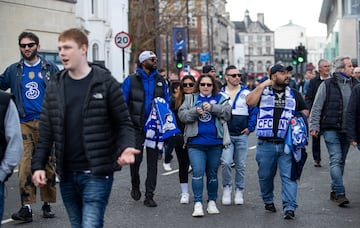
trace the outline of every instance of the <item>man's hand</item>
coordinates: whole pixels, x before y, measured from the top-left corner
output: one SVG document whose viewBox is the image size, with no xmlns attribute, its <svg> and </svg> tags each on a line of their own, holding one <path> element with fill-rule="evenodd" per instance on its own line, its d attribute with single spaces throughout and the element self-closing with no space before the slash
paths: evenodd
<svg viewBox="0 0 360 228">
<path fill-rule="evenodd" d="M 33 175 L 32 177 L 34 185 L 37 187 L 41 187 L 45 185 L 46 185 L 47 181 L 46 174 L 45 175 L 45 170 L 36 170 Z"/>
<path fill-rule="evenodd" d="M 140 150 L 136 150 L 138 149 L 128 147 L 123 151 L 121 155 L 117 160 L 117 162 L 120 166 L 127 165 L 131 164 L 135 162 L 135 155 L 140 153 Z"/>
<path fill-rule="evenodd" d="M 351 140 L 350 142 L 350 146 L 351 145 L 355 147 L 357 146 L 357 142 L 355 140 Z"/>
<path fill-rule="evenodd" d="M 250 134 L 250 130 L 249 132 L 248 128 L 245 128 L 242 132 L 241 130 L 241 134 L 244 134 L 249 135 Z"/>
<path fill-rule="evenodd" d="M 311 136 L 318 137 L 318 131 L 314 130 L 310 131 Z"/>
</svg>

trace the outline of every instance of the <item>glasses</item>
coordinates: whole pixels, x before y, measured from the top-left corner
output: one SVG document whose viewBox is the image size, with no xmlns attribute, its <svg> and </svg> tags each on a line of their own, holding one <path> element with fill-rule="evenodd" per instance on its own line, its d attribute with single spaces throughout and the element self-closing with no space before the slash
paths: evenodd
<svg viewBox="0 0 360 228">
<path fill-rule="evenodd" d="M 20 44 L 18 45 L 22 48 L 26 48 L 27 45 L 30 49 L 31 48 L 37 44 L 34 42 L 31 43 L 24 44 Z"/>
<path fill-rule="evenodd" d="M 194 85 L 194 83 L 183 83 L 183 87 L 193 87 Z"/>
<path fill-rule="evenodd" d="M 360 73 L 360 72 L 355 72 L 353 73 L 358 73 L 356 74 Z"/>
<path fill-rule="evenodd" d="M 210 83 L 200 83 L 201 88 L 202 87 L 206 87 L 204 86 L 208 87 L 212 87 L 214 85 Z"/>
<path fill-rule="evenodd" d="M 234 78 L 239 77 L 239 78 L 243 75 L 239 74 L 228 74 L 226 75 L 230 76 Z"/>
<path fill-rule="evenodd" d="M 153 62 L 157 61 L 159 59 L 155 58 L 149 58 L 148 60 L 152 61 Z"/>
</svg>

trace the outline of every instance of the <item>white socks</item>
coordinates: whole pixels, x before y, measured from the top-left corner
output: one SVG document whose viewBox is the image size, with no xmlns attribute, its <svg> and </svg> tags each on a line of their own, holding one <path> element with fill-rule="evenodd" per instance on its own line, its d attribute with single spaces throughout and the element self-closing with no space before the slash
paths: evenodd
<svg viewBox="0 0 360 228">
<path fill-rule="evenodd" d="M 180 183 L 181 191 L 183 193 L 189 193 L 188 184 L 189 183 Z"/>
</svg>

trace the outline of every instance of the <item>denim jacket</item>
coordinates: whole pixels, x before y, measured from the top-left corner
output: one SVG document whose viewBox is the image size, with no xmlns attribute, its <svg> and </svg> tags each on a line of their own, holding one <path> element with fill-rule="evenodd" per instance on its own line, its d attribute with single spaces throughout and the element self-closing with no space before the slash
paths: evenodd
<svg viewBox="0 0 360 228">
<path fill-rule="evenodd" d="M 23 67 L 24 61 L 22 58 L 20 61 L 9 66 L 6 69 L 0 76 L 0 89 L 5 91 L 10 88 L 11 92 L 15 99 L 14 100 L 18 110 L 20 118 L 25 117 L 25 113 L 23 101 L 21 87 L 22 83 Z M 60 70 L 58 68 L 55 64 L 44 59 L 39 56 L 41 60 L 41 74 L 43 78 L 46 85 L 47 86 L 51 76 Z"/>
</svg>

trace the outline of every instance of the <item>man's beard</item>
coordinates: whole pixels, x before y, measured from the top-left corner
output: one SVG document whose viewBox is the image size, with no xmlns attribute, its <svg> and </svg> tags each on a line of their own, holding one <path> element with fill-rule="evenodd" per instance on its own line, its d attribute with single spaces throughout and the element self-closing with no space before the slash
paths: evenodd
<svg viewBox="0 0 360 228">
<path fill-rule="evenodd" d="M 155 64 L 147 64 L 146 63 L 145 68 L 151 72 L 157 69 L 157 65 Z"/>
<path fill-rule="evenodd" d="M 22 51 L 21 53 L 22 57 L 27 61 L 31 61 L 34 60 L 37 55 L 37 50 L 34 50 L 30 56 L 26 56 Z"/>
</svg>

